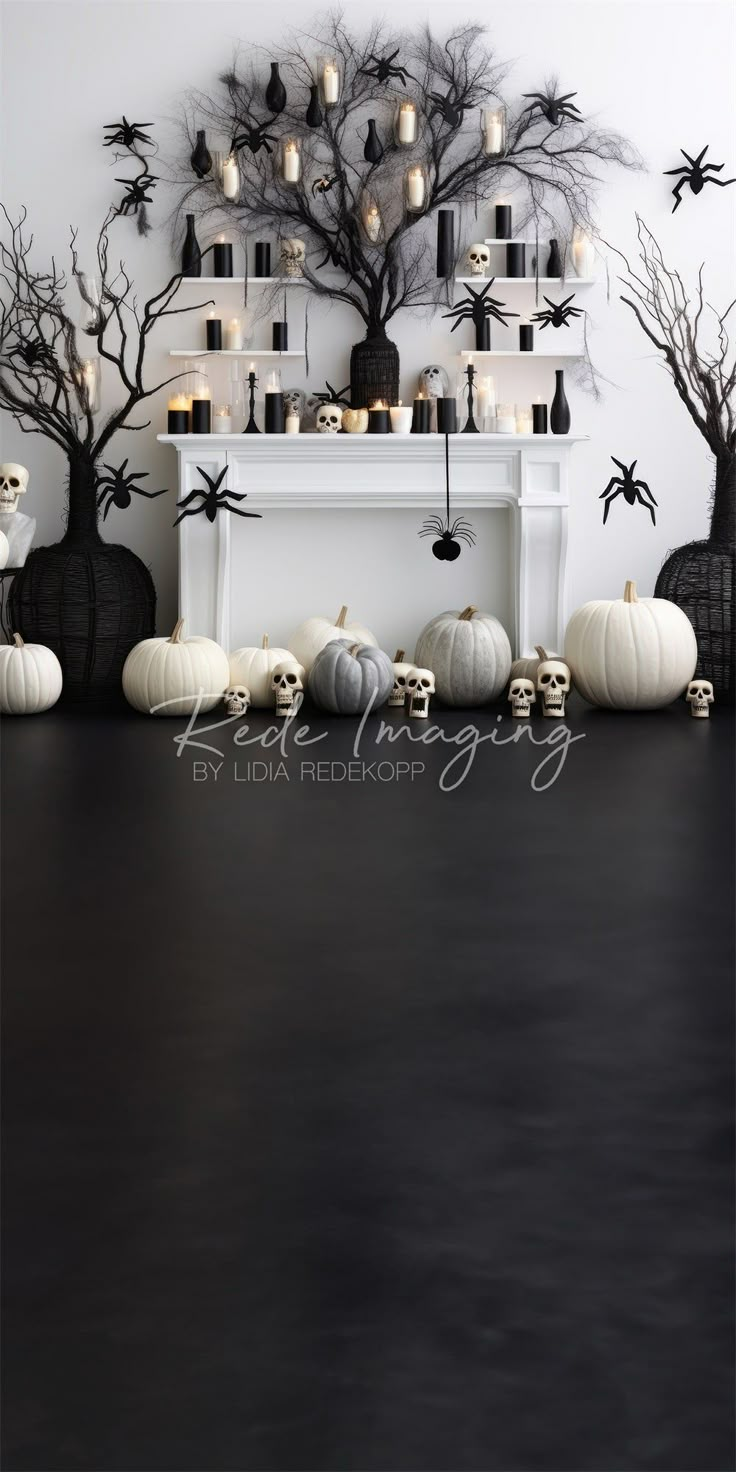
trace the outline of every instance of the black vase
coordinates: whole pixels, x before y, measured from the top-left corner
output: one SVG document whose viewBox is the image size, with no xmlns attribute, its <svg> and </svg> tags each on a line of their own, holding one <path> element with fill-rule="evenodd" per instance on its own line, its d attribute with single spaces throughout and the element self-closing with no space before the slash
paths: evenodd
<svg viewBox="0 0 736 1472">
<path fill-rule="evenodd" d="M 205 130 L 198 130 L 196 134 L 196 142 L 190 158 L 191 165 L 198 178 L 203 179 L 212 170 L 212 159 L 206 143 Z"/>
<path fill-rule="evenodd" d="M 351 408 L 368 408 L 372 402 L 379 399 L 390 405 L 397 403 L 399 396 L 400 361 L 397 346 L 383 333 L 372 333 L 352 348 L 350 366 Z"/>
<path fill-rule="evenodd" d="M 271 75 L 266 90 L 265 97 L 266 105 L 275 116 L 283 112 L 286 105 L 287 96 L 285 87 L 279 73 L 279 64 L 271 61 Z"/>
<path fill-rule="evenodd" d="M 683 610 L 692 624 L 696 635 L 698 655 L 696 676 L 713 681 L 717 699 L 733 703 L 736 699 L 736 640 L 734 636 L 734 595 L 736 588 L 736 456 L 725 454 L 716 464 L 716 477 L 712 505 L 709 539 L 684 545 L 670 553 L 661 568 L 655 584 L 654 597 L 669 599 Z"/>
<path fill-rule="evenodd" d="M 306 122 L 309 127 L 313 129 L 319 128 L 323 121 L 323 116 L 319 101 L 319 89 L 317 84 L 311 86 L 310 91 L 310 100 L 306 114 Z"/>
<path fill-rule="evenodd" d="M 195 216 L 189 213 L 186 217 L 187 228 L 182 251 L 181 263 L 182 273 L 185 277 L 201 277 L 202 265 L 201 251 L 195 234 Z"/>
<path fill-rule="evenodd" d="M 550 250 L 547 263 L 546 272 L 547 277 L 560 277 L 562 274 L 562 261 L 557 240 L 554 238 L 550 240 Z"/>
<path fill-rule="evenodd" d="M 368 133 L 364 148 L 364 157 L 367 162 L 373 165 L 377 165 L 381 161 L 384 151 L 377 132 L 375 119 L 368 119 Z"/>
<path fill-rule="evenodd" d="M 555 392 L 550 411 L 550 423 L 552 434 L 566 434 L 570 431 L 571 419 L 570 408 L 565 394 L 563 370 L 557 370 L 555 374 L 556 382 Z"/>
</svg>

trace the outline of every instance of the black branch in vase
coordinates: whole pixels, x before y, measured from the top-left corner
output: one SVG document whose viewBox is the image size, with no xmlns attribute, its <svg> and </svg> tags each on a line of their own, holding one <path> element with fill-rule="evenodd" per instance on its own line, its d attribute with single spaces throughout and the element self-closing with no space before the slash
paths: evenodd
<svg viewBox="0 0 736 1472">
<path fill-rule="evenodd" d="M 551 325 L 555 329 L 568 326 L 571 320 L 584 315 L 583 310 L 571 306 L 570 304 L 574 299 L 575 293 L 573 293 L 557 305 L 544 295 L 543 300 L 548 303 L 548 308 L 532 314 L 532 320 L 540 325 L 540 331 Z"/>
<path fill-rule="evenodd" d="M 620 475 L 612 477 L 599 498 L 605 500 L 603 515 L 603 524 L 605 525 L 612 502 L 622 494 L 628 505 L 633 506 L 638 503 L 646 508 L 650 513 L 653 524 L 657 524 L 654 509 L 658 504 L 646 482 L 634 477 L 637 461 L 632 462 L 629 467 L 611 455 L 612 462 L 619 468 Z"/>
<path fill-rule="evenodd" d="M 691 192 L 696 196 L 701 193 L 705 185 L 711 183 L 723 188 L 736 182 L 736 178 L 724 180 L 710 176 L 724 169 L 725 164 L 704 164 L 703 160 L 708 150 L 708 144 L 697 157 L 693 158 L 682 149 L 680 150 L 687 164 L 664 172 L 665 177 L 681 175 L 672 191 L 675 201 L 672 211 L 673 215 L 682 202 L 681 194 L 685 185 L 689 185 Z"/>
<path fill-rule="evenodd" d="M 167 493 L 165 488 L 158 491 L 149 491 L 137 485 L 136 481 L 147 478 L 149 472 L 127 472 L 128 458 L 117 469 L 105 463 L 103 467 L 107 474 L 97 476 L 98 510 L 102 511 L 104 521 L 113 505 L 119 510 L 129 509 L 133 495 L 140 495 L 151 500 Z"/>
<path fill-rule="evenodd" d="M 214 523 L 219 512 L 224 510 L 244 518 L 261 519 L 261 514 L 248 512 L 230 504 L 230 501 L 241 501 L 246 498 L 247 493 L 237 493 L 229 491 L 226 487 L 220 488 L 229 468 L 226 464 L 214 481 L 200 466 L 196 467 L 198 473 L 206 483 L 206 487 L 198 487 L 193 490 L 175 505 L 181 514 L 172 525 L 176 526 L 186 517 L 202 513 L 210 523 Z"/>
<path fill-rule="evenodd" d="M 399 353 L 387 333 L 398 312 L 438 308 L 443 300 L 435 271 L 433 231 L 437 210 L 454 206 L 477 210 L 484 202 L 512 189 L 525 193 L 527 219 L 542 237 L 548 229 L 572 232 L 576 226 L 595 235 L 595 206 L 602 172 L 609 165 L 641 167 L 637 154 L 621 135 L 562 112 L 556 128 L 522 101 L 507 105 L 504 153 L 486 153 L 487 136 L 480 128 L 481 109 L 501 102 L 508 65 L 489 47 L 483 27 L 464 23 L 439 40 L 425 27 L 403 35 L 381 20 L 360 31 L 335 12 L 307 33 L 297 34 L 278 58 L 289 98 L 278 120 L 264 114 L 263 95 L 271 54 L 245 49 L 223 73 L 216 93 L 191 92 L 184 101 L 182 155 L 170 170 L 181 191 L 171 229 L 179 246 L 183 214 L 192 212 L 215 233 L 227 221 L 243 236 L 298 236 L 307 246 L 302 285 L 314 297 L 351 306 L 361 321 L 366 339 L 353 348 L 350 372 L 354 407 L 365 407 L 369 398 L 398 399 Z M 226 199 L 218 178 L 192 180 L 189 160 L 198 127 L 233 140 L 240 175 L 237 199 Z M 377 165 L 363 157 L 367 119 L 375 118 L 384 139 L 392 134 L 395 111 L 408 94 L 397 68 L 407 80 L 420 124 L 406 148 L 396 136 Z M 340 82 L 334 96 L 319 109 L 320 125 L 305 129 L 305 114 L 319 79 L 316 56 L 333 57 Z M 278 157 L 251 143 L 267 135 L 268 144 L 294 137 L 301 144 L 299 176 L 287 178 Z M 406 207 L 411 169 L 422 171 L 421 204 Z M 381 80 L 388 65 L 395 73 Z"/>
</svg>

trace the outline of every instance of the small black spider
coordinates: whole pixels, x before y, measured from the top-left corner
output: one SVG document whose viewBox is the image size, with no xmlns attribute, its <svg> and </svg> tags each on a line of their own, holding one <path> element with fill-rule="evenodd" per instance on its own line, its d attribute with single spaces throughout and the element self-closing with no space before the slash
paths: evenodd
<svg viewBox="0 0 736 1472">
<path fill-rule="evenodd" d="M 548 303 L 549 310 L 543 310 L 533 314 L 532 320 L 541 324 L 540 331 L 545 329 L 549 325 L 558 328 L 569 325 L 569 320 L 575 317 L 584 315 L 582 310 L 567 305 L 574 300 L 575 292 L 558 304 L 554 303 L 544 295 L 543 300 Z"/>
<path fill-rule="evenodd" d="M 319 195 L 323 195 L 331 191 L 344 177 L 343 173 L 339 173 L 331 176 L 323 175 L 313 181 L 311 188 L 312 197 L 315 198 Z"/>
<path fill-rule="evenodd" d="M 453 94 L 452 88 L 445 98 L 436 92 L 429 93 L 429 98 L 434 104 L 429 116 L 429 121 L 439 115 L 448 126 L 454 129 L 461 125 L 466 109 Z"/>
<path fill-rule="evenodd" d="M 116 146 L 135 151 L 136 145 L 154 147 L 153 140 L 142 130 L 151 126 L 148 122 L 134 123 L 129 123 L 123 114 L 122 120 L 118 123 L 103 126 L 105 131 L 112 135 L 106 138 L 103 146 Z"/>
<path fill-rule="evenodd" d="M 104 463 L 104 468 L 109 474 L 97 477 L 98 501 L 98 511 L 104 506 L 103 521 L 105 520 L 112 504 L 118 509 L 126 509 L 131 505 L 132 493 L 151 499 L 166 493 L 166 489 L 154 492 L 145 490 L 135 484 L 136 481 L 147 477 L 147 472 L 126 473 L 127 458 L 118 469 Z"/>
<path fill-rule="evenodd" d="M 404 67 L 392 65 L 399 53 L 400 47 L 397 47 L 392 54 L 379 59 L 373 52 L 368 55 L 367 61 L 370 65 L 366 64 L 358 68 L 358 73 L 374 78 L 378 82 L 383 84 L 395 78 L 401 81 L 402 85 L 406 86 L 407 77 L 411 77 Z"/>
<path fill-rule="evenodd" d="M 723 180 L 709 177 L 710 173 L 720 172 L 726 165 L 702 164 L 709 145 L 707 145 L 696 158 L 691 158 L 683 149 L 679 150 L 688 163 L 684 166 L 663 172 L 667 176 L 682 175 L 672 190 L 675 201 L 672 212 L 674 213 L 682 201 L 681 192 L 685 185 L 689 184 L 692 193 L 698 196 L 705 184 L 710 183 L 723 187 L 736 183 L 736 179 Z"/>
<path fill-rule="evenodd" d="M 321 260 L 316 263 L 315 269 L 321 269 L 329 264 L 336 268 L 340 268 L 342 263 L 342 259 L 339 248 L 339 236 L 340 232 L 338 231 L 335 238 L 335 246 L 327 246 L 325 254 Z"/>
<path fill-rule="evenodd" d="M 197 465 L 197 470 L 207 484 L 207 489 L 196 488 L 180 502 L 176 502 L 176 508 L 182 512 L 173 525 L 177 526 L 185 517 L 197 514 L 203 511 L 208 521 L 213 524 L 219 510 L 226 510 L 242 517 L 261 519 L 261 513 L 250 513 L 228 504 L 228 500 L 241 501 L 246 498 L 246 493 L 232 493 L 226 489 L 218 490 L 228 470 L 227 464 L 214 481 Z M 197 506 L 190 504 L 197 498 L 201 498 L 201 504 Z"/>
<path fill-rule="evenodd" d="M 155 185 L 157 178 L 151 175 L 145 170 L 134 179 L 116 178 L 115 182 L 119 182 L 126 187 L 126 192 L 121 201 L 117 211 L 118 215 L 125 216 L 138 211 L 141 206 L 151 202 L 151 196 L 149 192 Z"/>
<path fill-rule="evenodd" d="M 336 404 L 346 408 L 351 408 L 350 393 L 350 384 L 338 391 L 334 390 L 327 380 L 326 382 L 326 391 L 320 392 L 313 395 L 313 398 L 321 404 Z"/>
<path fill-rule="evenodd" d="M 255 157 L 263 149 L 270 155 L 272 151 L 271 145 L 278 142 L 277 137 L 269 132 L 267 123 L 262 123 L 233 137 L 230 151 L 234 154 L 247 147 Z"/>
<path fill-rule="evenodd" d="M 634 472 L 637 462 L 636 460 L 628 467 L 611 455 L 612 462 L 621 470 L 622 476 L 613 476 L 599 498 L 606 498 L 603 516 L 603 524 L 605 525 L 612 500 L 622 493 L 627 503 L 632 506 L 637 502 L 649 510 L 653 524 L 657 525 L 653 506 L 659 505 L 644 480 L 634 479 Z"/>
<path fill-rule="evenodd" d="M 488 317 L 504 325 L 508 317 L 517 317 L 520 314 L 507 311 L 502 301 L 486 296 L 496 279 L 492 277 L 479 293 L 471 287 L 467 288 L 467 296 L 447 313 L 443 314 L 444 319 L 452 317 L 456 318 L 451 331 L 455 331 L 462 321 L 471 320 L 477 329 Z"/>
<path fill-rule="evenodd" d="M 533 92 L 522 96 L 533 99 L 525 111 L 532 114 L 538 109 L 547 122 L 553 127 L 558 127 L 565 120 L 580 122 L 582 118 L 578 108 L 570 101 L 578 92 L 574 92 L 557 96 L 554 87 L 548 86 L 544 92 Z"/>
<path fill-rule="evenodd" d="M 422 525 L 422 529 L 418 534 L 420 538 L 431 536 L 437 539 L 433 542 L 432 549 L 433 555 L 440 561 L 454 561 L 459 557 L 461 550 L 458 538 L 470 545 L 475 545 L 475 535 L 471 524 L 459 517 L 450 525 L 449 520 L 444 520 L 436 515 L 427 519 Z"/>
<path fill-rule="evenodd" d="M 58 370 L 59 365 L 53 348 L 40 337 L 24 339 L 19 337 L 18 341 L 6 351 L 9 359 L 18 358 L 29 371 L 37 369 L 44 370 L 52 374 Z"/>
</svg>

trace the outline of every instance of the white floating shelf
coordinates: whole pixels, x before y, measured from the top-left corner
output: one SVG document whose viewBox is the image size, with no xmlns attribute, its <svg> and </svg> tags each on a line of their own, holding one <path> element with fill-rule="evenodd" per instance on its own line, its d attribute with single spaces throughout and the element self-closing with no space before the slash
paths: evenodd
<svg viewBox="0 0 736 1472">
<path fill-rule="evenodd" d="M 583 358 L 583 354 L 575 351 L 543 352 L 535 350 L 531 351 L 516 349 L 514 350 L 462 350 L 460 356 L 465 359 L 472 359 L 484 357 L 518 357 L 529 360 L 542 359 Z"/>
<path fill-rule="evenodd" d="M 497 284 L 538 284 L 542 286 L 552 287 L 561 285 L 559 278 L 527 276 L 519 277 L 508 277 L 495 275 L 495 277 L 463 276 L 454 277 L 456 284 L 479 286 L 492 280 Z M 595 284 L 596 278 L 565 277 L 562 285 L 567 286 L 582 286 Z"/>
<path fill-rule="evenodd" d="M 236 284 L 243 285 L 247 279 L 243 276 L 215 277 L 208 276 L 183 277 L 181 284 L 195 286 L 232 285 Z M 265 285 L 294 286 L 304 286 L 304 282 L 301 278 L 275 277 L 264 278 L 251 276 L 247 278 L 249 287 Z"/>
<path fill-rule="evenodd" d="M 169 356 L 189 358 L 202 357 L 257 358 L 304 358 L 306 353 L 302 350 L 287 350 L 283 351 L 252 348 L 237 350 L 210 350 L 199 348 L 195 349 L 169 350 Z"/>
</svg>

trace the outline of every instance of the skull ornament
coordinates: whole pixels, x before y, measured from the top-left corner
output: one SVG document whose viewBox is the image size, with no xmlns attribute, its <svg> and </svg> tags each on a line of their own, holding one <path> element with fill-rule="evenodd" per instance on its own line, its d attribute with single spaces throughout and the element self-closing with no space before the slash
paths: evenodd
<svg viewBox="0 0 736 1472">
<path fill-rule="evenodd" d="M 18 463 L 0 463 L 0 512 L 11 513 L 17 511 L 19 497 L 28 491 L 29 471 Z"/>
<path fill-rule="evenodd" d="M 306 256 L 306 249 L 305 242 L 298 238 L 288 238 L 281 241 L 280 254 L 281 266 L 286 276 L 293 279 L 302 277 Z"/>
<path fill-rule="evenodd" d="M 512 680 L 509 690 L 508 699 L 512 705 L 512 718 L 529 718 L 531 711 L 531 705 L 536 702 L 536 696 L 534 684 L 529 678 L 520 677 Z"/>
<path fill-rule="evenodd" d="M 685 699 L 690 705 L 690 713 L 692 717 L 706 719 L 710 717 L 710 706 L 714 701 L 714 693 L 712 681 L 698 679 L 690 681 Z"/>
<path fill-rule="evenodd" d="M 565 698 L 571 687 L 571 676 L 569 667 L 561 660 L 548 659 L 539 662 L 537 674 L 537 690 L 543 696 L 543 713 L 545 717 L 565 717 Z"/>
<path fill-rule="evenodd" d="M 448 396 L 449 390 L 449 378 L 445 369 L 439 365 L 428 365 L 421 372 L 419 376 L 419 388 L 430 399 Z"/>
<path fill-rule="evenodd" d="M 322 434 L 336 434 L 341 430 L 343 408 L 336 404 L 323 404 L 316 415 L 316 430 Z"/>
<path fill-rule="evenodd" d="M 275 697 L 275 706 L 276 714 L 280 716 L 286 716 L 290 714 L 295 705 L 297 696 L 301 694 L 303 699 L 305 672 L 303 667 L 296 662 L 282 661 L 275 666 L 272 674 L 271 687 Z"/>
<path fill-rule="evenodd" d="M 435 676 L 431 670 L 417 667 L 411 667 L 406 678 L 406 693 L 409 699 L 409 716 L 417 718 L 427 718 L 431 696 L 435 693 Z"/>
<path fill-rule="evenodd" d="M 228 687 L 223 697 L 228 716 L 242 716 L 246 714 L 251 702 L 250 690 L 245 685 L 237 684 Z"/>
<path fill-rule="evenodd" d="M 468 259 L 470 266 L 471 274 L 477 276 L 485 276 L 490 263 L 490 250 L 485 244 L 479 243 L 474 243 L 469 247 L 468 254 Z"/>
</svg>

